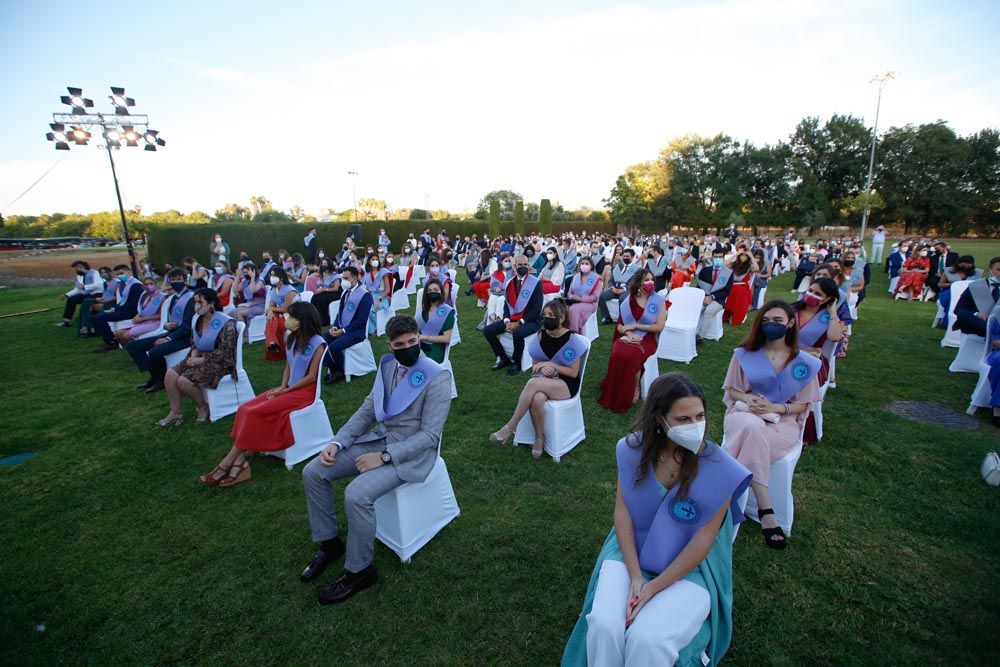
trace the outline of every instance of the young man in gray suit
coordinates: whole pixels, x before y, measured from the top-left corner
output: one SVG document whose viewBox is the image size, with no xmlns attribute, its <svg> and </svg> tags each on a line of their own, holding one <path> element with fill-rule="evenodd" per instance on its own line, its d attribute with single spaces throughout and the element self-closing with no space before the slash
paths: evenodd
<svg viewBox="0 0 1000 667">
<path fill-rule="evenodd" d="M 424 482 L 435 464 L 441 435 L 450 409 L 451 395 L 451 373 L 421 353 L 419 326 L 411 316 L 394 316 L 385 326 L 391 354 L 382 357 L 373 387 L 360 408 L 336 435 L 334 441 L 304 468 L 303 478 L 313 542 L 320 542 L 319 552 L 299 576 L 302 582 L 314 581 L 334 560 L 346 552 L 345 570 L 342 576 L 319 593 L 320 604 L 341 602 L 375 583 L 377 576 L 372 565 L 376 527 L 374 503 L 377 499 L 405 482 Z M 356 477 L 345 489 L 344 505 L 348 526 L 347 545 L 340 539 L 331 482 L 342 477 Z"/>
</svg>

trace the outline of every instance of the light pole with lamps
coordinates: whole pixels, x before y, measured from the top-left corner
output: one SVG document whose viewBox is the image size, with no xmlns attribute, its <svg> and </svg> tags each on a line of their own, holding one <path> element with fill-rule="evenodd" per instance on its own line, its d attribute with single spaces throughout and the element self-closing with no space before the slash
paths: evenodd
<svg viewBox="0 0 1000 667">
<path fill-rule="evenodd" d="M 876 83 L 878 87 L 878 94 L 875 121 L 872 134 L 870 160 L 866 185 L 865 207 L 863 213 L 861 224 L 860 242 L 864 245 L 867 223 L 870 210 L 870 199 L 872 190 L 873 178 L 873 172 L 877 139 L 877 131 L 882 93 L 888 81 L 894 79 L 896 74 L 896 71 L 887 71 L 884 73 L 876 76 L 868 83 Z"/>
</svg>

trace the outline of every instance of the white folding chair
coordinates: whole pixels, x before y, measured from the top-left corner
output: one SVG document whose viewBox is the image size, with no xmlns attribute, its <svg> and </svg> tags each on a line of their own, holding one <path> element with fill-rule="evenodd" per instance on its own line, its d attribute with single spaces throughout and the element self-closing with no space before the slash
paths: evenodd
<svg viewBox="0 0 1000 667">
<path fill-rule="evenodd" d="M 961 297 L 972 281 L 966 280 L 951 283 L 951 299 L 948 310 L 947 327 L 941 342 L 941 347 L 950 347 L 957 348 L 961 346 L 962 338 L 962 332 L 955 327 L 956 319 L 954 310 Z"/>
<path fill-rule="evenodd" d="M 397 554 L 402 563 L 409 563 L 413 556 L 460 513 L 445 463 L 441 457 L 439 444 L 439 454 L 429 476 L 422 482 L 410 482 L 404 483 L 375 500 L 376 538 Z"/>
<path fill-rule="evenodd" d="M 587 319 L 584 324 L 582 333 L 591 343 L 599 337 L 599 329 L 597 317 L 597 311 L 594 311 Z"/>
<path fill-rule="evenodd" d="M 977 408 L 990 408 L 992 396 L 991 386 L 989 380 L 989 375 L 991 368 L 988 362 L 988 358 L 991 352 L 991 346 L 984 343 L 982 354 L 980 358 L 978 367 L 979 377 L 971 396 L 967 414 L 974 415 Z M 996 319 L 994 316 L 990 316 L 987 325 L 987 333 L 991 329 Z"/>
<path fill-rule="evenodd" d="M 441 366 L 451 373 L 451 398 L 454 399 L 458 397 L 456 381 L 453 367 L 450 361 L 450 346 L 446 346 L 443 360 Z"/>
<path fill-rule="evenodd" d="M 162 335 L 166 332 L 165 326 L 169 318 L 169 313 L 165 303 L 160 308 L 160 326 L 155 330 L 139 336 L 138 339 L 143 339 L 163 336 Z"/>
<path fill-rule="evenodd" d="M 688 363 L 697 356 L 696 339 L 701 309 L 705 294 L 701 288 L 686 286 L 671 290 L 671 298 L 664 329 L 660 333 L 656 356 L 662 359 Z"/>
<path fill-rule="evenodd" d="M 345 381 L 350 382 L 352 376 L 356 377 L 360 377 L 376 371 L 377 367 L 372 346 L 367 338 L 344 350 L 344 365 Z"/>
<path fill-rule="evenodd" d="M 757 296 L 757 300 L 754 306 L 755 309 L 761 309 L 766 300 L 767 287 L 766 285 L 761 287 L 759 291 Z"/>
<path fill-rule="evenodd" d="M 313 291 L 305 290 L 299 294 L 299 300 L 306 303 L 310 303 L 314 295 Z"/>
<path fill-rule="evenodd" d="M 719 311 L 712 316 L 707 328 L 704 330 L 703 338 L 710 340 L 720 340 L 723 336 L 724 330 L 723 325 L 724 309 Z"/>
<path fill-rule="evenodd" d="M 960 346 L 955 358 L 949 367 L 949 372 L 964 373 L 979 373 L 980 369 L 980 365 L 986 345 L 986 339 L 977 335 L 963 333 L 960 338 L 961 341 Z"/>
<path fill-rule="evenodd" d="M 259 315 L 251 318 L 248 325 L 247 334 L 247 342 L 251 344 L 265 339 L 265 331 L 267 321 L 265 315 Z M 264 302 L 265 310 L 270 300 L 272 289 L 270 286 L 266 288 L 266 293 Z"/>
<path fill-rule="evenodd" d="M 610 298 L 606 303 L 607 309 L 611 319 L 613 323 L 616 323 L 620 315 L 621 302 L 614 298 Z"/>
<path fill-rule="evenodd" d="M 246 326 L 244 322 L 236 321 L 237 344 L 236 351 L 236 380 L 230 375 L 224 376 L 219 382 L 215 389 L 203 388 L 203 395 L 209 406 L 211 422 L 215 422 L 224 417 L 235 413 L 242 404 L 255 396 L 253 389 L 243 365 L 243 334 Z"/>
<path fill-rule="evenodd" d="M 562 400 L 546 400 L 544 412 L 544 451 L 558 464 L 562 456 L 570 451 L 586 437 L 580 391 L 574 397 Z M 523 444 L 534 444 L 535 432 L 529 412 L 524 415 L 517 425 L 513 440 L 514 445 Z M 582 357 L 580 363 L 580 386 L 582 390 L 589 350 L 589 343 L 588 350 Z"/>
<path fill-rule="evenodd" d="M 647 397 L 650 388 L 652 384 L 659 375 L 658 358 L 656 354 L 648 356 L 644 364 L 643 372 L 640 378 L 640 395 L 643 400 Z"/>
<path fill-rule="evenodd" d="M 267 453 L 279 458 L 283 458 L 287 469 L 291 470 L 293 466 L 316 455 L 334 439 L 334 432 L 331 425 L 325 404 L 321 401 L 322 372 L 317 372 L 315 398 L 313 403 L 306 407 L 289 413 L 289 419 L 293 434 L 294 444 L 286 449 Z"/>
<path fill-rule="evenodd" d="M 509 333 L 504 333 L 499 337 L 499 341 L 508 357 L 512 362 L 517 363 L 513 358 L 513 336 Z M 530 355 L 527 350 L 527 340 L 526 338 L 521 360 L 521 371 L 531 370 L 532 362 Z"/>
</svg>

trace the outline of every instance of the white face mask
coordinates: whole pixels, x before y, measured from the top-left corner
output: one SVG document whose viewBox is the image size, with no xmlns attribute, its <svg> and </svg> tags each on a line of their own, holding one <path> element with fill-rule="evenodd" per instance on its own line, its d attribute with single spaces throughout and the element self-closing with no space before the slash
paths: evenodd
<svg viewBox="0 0 1000 667">
<path fill-rule="evenodd" d="M 269 281 L 272 286 L 276 286 L 280 284 L 281 280 L 278 276 L 271 276 L 269 280 Z"/>
<path fill-rule="evenodd" d="M 325 253 L 321 252 L 317 254 L 320 259 L 325 258 Z"/>
<path fill-rule="evenodd" d="M 580 267 L 580 271 L 582 274 L 586 274 L 590 272 L 592 267 L 588 264 L 581 264 Z"/>
<path fill-rule="evenodd" d="M 373 268 L 378 268 L 379 264 L 378 261 L 372 261 L 371 263 L 370 261 L 370 266 Z"/>
<path fill-rule="evenodd" d="M 342 279 L 341 282 L 341 286 L 343 290 L 348 290 L 352 287 L 352 283 L 351 280 L 347 279 Z"/>
<path fill-rule="evenodd" d="M 678 445 L 694 453 L 698 452 L 704 439 L 707 422 L 705 421 L 698 422 L 669 427 L 668 426 L 667 437 Z"/>
</svg>

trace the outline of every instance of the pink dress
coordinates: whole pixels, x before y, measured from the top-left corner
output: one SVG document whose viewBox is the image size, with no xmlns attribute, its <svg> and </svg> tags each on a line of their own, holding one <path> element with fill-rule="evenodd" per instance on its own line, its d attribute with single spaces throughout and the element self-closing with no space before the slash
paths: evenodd
<svg viewBox="0 0 1000 667">
<path fill-rule="evenodd" d="M 724 422 L 726 450 L 753 473 L 753 482 L 768 486 L 771 464 L 787 455 L 796 446 L 804 422 L 811 410 L 795 415 L 781 415 L 777 423 L 769 423 L 754 413 L 738 411 L 729 397 L 727 389 L 743 392 L 753 391 L 743 370 L 734 354 L 723 385 L 724 390 L 723 401 L 728 406 Z M 821 399 L 819 384 L 815 377 L 788 402 L 810 404 Z"/>
<path fill-rule="evenodd" d="M 569 328 L 576 333 L 582 334 L 584 325 L 589 317 L 597 311 L 599 298 L 603 288 L 603 281 L 599 278 L 590 294 L 583 296 L 572 294 L 568 296 L 577 302 L 569 306 Z"/>
</svg>

